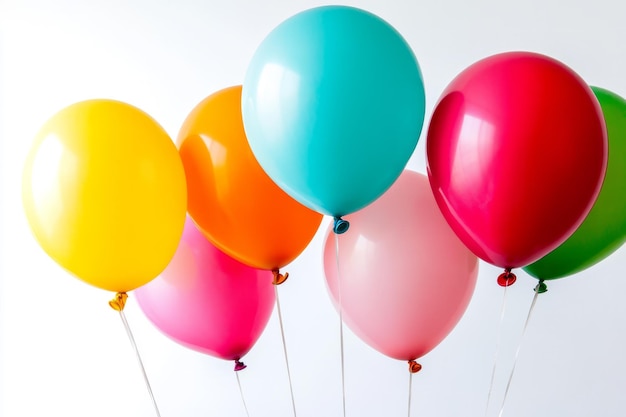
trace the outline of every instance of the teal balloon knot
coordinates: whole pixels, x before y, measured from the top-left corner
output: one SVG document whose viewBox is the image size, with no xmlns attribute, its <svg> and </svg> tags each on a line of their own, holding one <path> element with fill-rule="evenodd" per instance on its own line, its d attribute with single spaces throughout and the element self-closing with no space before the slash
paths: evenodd
<svg viewBox="0 0 626 417">
<path fill-rule="evenodd" d="M 335 234 L 342 234 L 348 231 L 350 225 L 349 222 L 339 217 L 334 217 L 334 221 L 333 230 Z"/>
<path fill-rule="evenodd" d="M 539 294 L 540 294 L 544 293 L 548 291 L 547 285 L 545 284 L 543 280 L 540 280 L 538 284 L 535 286 L 534 291 Z"/>
</svg>

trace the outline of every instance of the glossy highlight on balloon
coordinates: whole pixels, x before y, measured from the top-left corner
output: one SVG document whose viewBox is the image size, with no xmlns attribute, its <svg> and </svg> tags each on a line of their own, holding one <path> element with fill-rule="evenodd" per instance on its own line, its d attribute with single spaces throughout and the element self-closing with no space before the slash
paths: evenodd
<svg viewBox="0 0 626 417">
<path fill-rule="evenodd" d="M 342 317 L 347 326 L 363 341 L 383 354 L 399 360 L 412 361 L 428 353 L 444 339 L 460 320 L 470 301 L 475 287 L 478 271 L 478 258 L 465 247 L 445 221 L 434 199 L 426 176 L 405 170 L 391 188 L 371 205 L 346 217 L 351 226 L 348 233 L 336 235 L 329 224 L 324 247 L 324 269 L 328 290 L 336 307 L 339 303 L 339 283 L 340 279 Z M 410 370 L 418 371 L 421 366 L 410 364 Z"/>
<path fill-rule="evenodd" d="M 22 198 L 27 219 L 39 244 L 52 259 L 86 283 L 109 291 L 126 292 L 145 284 L 161 273 L 173 256 L 181 236 L 185 219 L 187 197 L 184 170 L 175 145 L 161 126 L 152 118 L 141 110 L 128 104 L 113 100 L 95 99 L 75 103 L 54 114 L 39 130 L 25 163 L 22 184 Z"/>
<path fill-rule="evenodd" d="M 198 226 L 211 242 L 230 256 L 252 267 L 270 270 L 280 268 L 293 261 L 307 246 L 317 231 L 322 219 L 322 215 L 298 203 L 275 184 L 262 169 L 250 149 L 244 130 L 241 113 L 241 86 L 235 86 L 218 91 L 206 98 L 195 107 L 187 117 L 180 130 L 177 140 L 187 179 L 189 213 Z"/>
<path fill-rule="evenodd" d="M 427 164 L 428 174 L 435 198 L 447 221 L 465 244 L 478 256 L 489 263 L 505 268 L 515 268 L 530 264 L 553 250 L 573 233 L 587 215 L 600 189 L 606 168 L 607 156 L 607 137 L 600 106 L 592 91 L 576 73 L 561 62 L 543 55 L 527 52 L 507 52 L 483 59 L 464 70 L 445 89 L 433 113 L 427 136 Z"/>
<path fill-rule="evenodd" d="M 379 17 L 360 9 L 344 6 L 323 6 L 301 12 L 284 21 L 268 34 L 256 51 L 248 67 L 243 85 L 242 100 L 243 121 L 250 146 L 257 160 L 270 177 L 291 196 L 313 210 L 335 217 L 341 217 L 368 205 L 388 189 L 401 173 L 413 152 L 420 136 L 425 114 L 425 98 L 423 80 L 417 60 L 409 44 L 391 25 Z"/>
<path fill-rule="evenodd" d="M 547 255 L 523 269 L 533 277 L 546 280 L 561 278 L 580 272 L 600 262 L 622 246 L 626 239 L 626 100 L 611 91 L 597 87 L 591 87 L 601 106 L 608 133 L 608 164 L 601 190 L 591 210 L 583 222 L 567 240 Z"/>
<path fill-rule="evenodd" d="M 193 350 L 226 360 L 238 361 L 253 347 L 265 328 L 273 310 L 275 295 L 271 272 L 250 267 L 226 255 L 209 242 L 188 217 L 183 235 L 173 260 L 159 277 L 134 292 L 144 314 L 160 331 L 173 340 Z"/>
</svg>

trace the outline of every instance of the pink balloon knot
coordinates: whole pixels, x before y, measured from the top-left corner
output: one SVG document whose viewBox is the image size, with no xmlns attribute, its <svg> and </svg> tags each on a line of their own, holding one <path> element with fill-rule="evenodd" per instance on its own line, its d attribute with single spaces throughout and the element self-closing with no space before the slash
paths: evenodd
<svg viewBox="0 0 626 417">
<path fill-rule="evenodd" d="M 246 368 L 247 366 L 242 362 L 238 360 L 235 360 L 234 372 L 235 371 L 240 371 Z"/>
<path fill-rule="evenodd" d="M 498 276 L 497 281 L 498 285 L 502 286 L 503 287 L 507 287 L 515 283 L 515 282 L 517 278 L 515 274 L 511 272 L 511 268 L 506 268 L 504 272 Z"/>
<path fill-rule="evenodd" d="M 273 269 L 272 272 L 274 277 L 273 280 L 273 285 L 279 285 L 285 282 L 288 278 L 289 277 L 289 273 L 281 274 L 280 273 L 278 269 Z"/>
<path fill-rule="evenodd" d="M 408 361 L 409 367 L 409 372 L 411 373 L 415 373 L 419 372 L 422 368 L 422 365 L 418 363 L 414 360 L 410 360 Z"/>
</svg>

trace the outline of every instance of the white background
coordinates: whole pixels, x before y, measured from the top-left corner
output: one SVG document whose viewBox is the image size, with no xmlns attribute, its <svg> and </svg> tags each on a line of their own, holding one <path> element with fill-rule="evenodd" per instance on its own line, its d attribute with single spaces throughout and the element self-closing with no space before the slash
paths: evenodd
<svg viewBox="0 0 626 417">
<path fill-rule="evenodd" d="M 187 113 L 204 97 L 226 86 L 240 84 L 255 48 L 272 28 L 295 13 L 324 3 L 313 1 L 129 1 L 3 0 L 0 12 L 3 41 L 1 67 L 2 189 L 2 405 L 3 416 L 138 417 L 155 415 L 119 317 L 106 305 L 112 294 L 91 287 L 67 274 L 43 253 L 31 235 L 21 206 L 20 185 L 23 162 L 37 128 L 53 113 L 76 101 L 103 96 L 132 103 L 155 117 L 174 138 Z M 397 28 L 411 44 L 422 67 L 427 93 L 427 121 L 441 91 L 461 69 L 491 54 L 513 50 L 537 51 L 561 60 L 580 74 L 587 82 L 626 97 L 626 2 L 605 0 L 445 1 L 361 1 L 346 2 L 378 14 Z M 504 416 L 626 416 L 626 248 L 579 275 L 549 283 L 549 292 L 540 296 L 522 346 Z M 477 288 L 466 315 L 448 338 L 420 361 L 425 368 L 413 380 L 413 416 L 483 416 L 496 346 L 502 290 L 494 281 L 500 270 L 482 262 Z M 303 255 L 286 269 L 292 276 L 280 289 L 298 416 L 341 416 L 341 398 L 338 319 L 326 292 L 321 262 L 322 230 Z M 244 416 L 232 364 L 185 349 L 163 336 L 145 318 L 131 295 L 126 311 L 144 359 L 163 417 Z M 345 330 L 347 416 L 406 416 L 408 380 L 407 364 L 384 357 Z M 251 416 L 291 416 L 292 411 L 276 313 L 261 338 L 245 360 L 249 367 L 240 375 Z M 519 269 L 519 282 L 509 289 L 498 367 L 490 415 L 496 416 L 536 281 Z M 424 134 L 408 167 L 425 174 Z"/>
</svg>

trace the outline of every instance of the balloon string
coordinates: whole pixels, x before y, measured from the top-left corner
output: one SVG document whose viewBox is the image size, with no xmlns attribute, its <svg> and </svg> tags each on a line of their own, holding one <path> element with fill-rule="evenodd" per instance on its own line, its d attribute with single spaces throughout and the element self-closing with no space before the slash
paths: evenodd
<svg viewBox="0 0 626 417">
<path fill-rule="evenodd" d="M 242 388 L 239 375 L 239 372 L 235 372 L 239 389 L 240 394 L 245 412 L 247 417 L 249 417 L 249 413 L 245 399 Z"/>
<path fill-rule="evenodd" d="M 157 417 L 161 417 L 150 383 L 138 349 L 133 335 L 128 322 L 126 318 L 122 308 L 118 311 L 128 336 L 131 344 L 134 350 L 142 373 L 145 383 L 153 404 Z"/>
<path fill-rule="evenodd" d="M 518 346 L 516 350 L 515 356 L 512 368 L 509 376 L 504 395 L 498 417 L 502 416 L 504 410 L 505 404 L 509 390 L 513 377 L 517 363 L 522 343 L 533 311 L 538 297 L 540 293 L 539 289 L 543 283 L 543 280 L 540 280 L 539 284 L 535 288 L 535 294 L 533 297 L 527 316 L 526 321 L 524 325 Z"/>
<path fill-rule="evenodd" d="M 343 416 L 346 417 L 346 407 L 345 384 L 344 350 L 343 325 L 343 311 L 342 302 L 341 279 L 340 267 L 339 258 L 339 236 L 335 232 L 336 265 L 337 272 L 338 292 L 339 316 L 340 346 L 341 356 L 341 372 L 342 394 L 342 398 Z"/>
<path fill-rule="evenodd" d="M 288 378 L 292 404 L 293 412 L 294 417 L 296 417 L 296 410 L 295 401 L 292 382 L 288 357 L 285 336 L 282 315 L 279 297 L 278 288 L 278 284 L 273 287 L 275 288 L 276 302 L 279 321 L 282 341 L 286 367 Z"/>
<path fill-rule="evenodd" d="M 411 415 L 411 408 L 412 388 L 412 379 L 413 373 L 411 372 L 409 372 L 409 379 L 408 398 L 408 417 L 412 416 Z"/>
<path fill-rule="evenodd" d="M 493 364 L 490 382 L 487 398 L 485 412 L 485 417 L 488 415 L 488 411 L 494 383 L 501 342 L 503 322 L 504 320 L 506 308 L 506 300 L 507 290 L 508 286 L 504 286 L 502 301 L 501 305 L 500 318 L 498 326 L 496 347 L 493 362 Z"/>
</svg>

